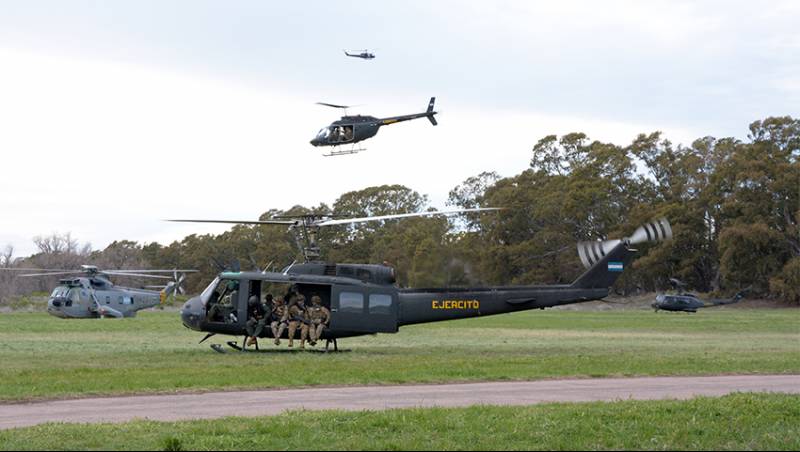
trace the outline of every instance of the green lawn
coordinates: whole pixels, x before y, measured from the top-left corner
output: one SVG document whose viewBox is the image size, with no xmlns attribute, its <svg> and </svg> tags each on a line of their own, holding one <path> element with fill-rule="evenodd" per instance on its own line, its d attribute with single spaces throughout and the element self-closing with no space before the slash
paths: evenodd
<svg viewBox="0 0 800 452">
<path fill-rule="evenodd" d="M 520 407 L 474 407 L 458 409 L 416 409 L 373 412 L 290 412 L 280 416 L 260 418 L 239 418 L 171 423 L 139 421 L 118 425 L 78 425 L 48 424 L 35 427 L 0 432 L 0 450 L 90 450 L 283 450 L 287 449 L 446 450 L 462 449 L 475 450 L 579 450 L 602 449 L 677 450 L 800 450 L 800 395 L 736 394 L 719 398 L 700 398 L 687 401 L 627 401 L 608 403 L 554 404 Z"/>
<path fill-rule="evenodd" d="M 323 385 L 534 379 L 544 378 L 653 375 L 690 375 L 744 373 L 800 373 L 800 309 L 751 310 L 723 309 L 690 315 L 636 311 L 583 312 L 579 311 L 538 311 L 401 328 L 400 334 L 371 336 L 340 341 L 340 346 L 353 351 L 337 354 L 304 353 L 216 354 L 205 344 L 196 344 L 204 335 L 184 329 L 176 312 L 142 312 L 137 318 L 120 320 L 62 320 L 43 314 L 20 313 L 0 314 L 0 401 L 95 395 Z"/>
</svg>

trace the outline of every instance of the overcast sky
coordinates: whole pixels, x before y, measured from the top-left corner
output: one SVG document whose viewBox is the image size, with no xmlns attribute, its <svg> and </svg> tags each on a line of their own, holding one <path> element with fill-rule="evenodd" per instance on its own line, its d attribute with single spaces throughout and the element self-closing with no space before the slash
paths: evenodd
<svg viewBox="0 0 800 452">
<path fill-rule="evenodd" d="M 0 210 L 0 247 L 11 243 L 22 256 L 33 252 L 32 236 L 67 232 L 100 250 L 116 238 L 167 243 L 191 233 L 221 232 L 226 227 L 163 223 L 164 218 L 254 219 L 267 209 L 330 203 L 344 192 L 378 184 L 401 183 L 429 196 L 434 207 L 443 207 L 449 190 L 468 177 L 488 169 L 509 177 L 527 168 L 531 148 L 542 136 L 583 130 L 592 138 L 626 145 L 640 132 L 663 131 L 673 142 L 686 144 L 703 135 L 746 137 L 749 122 L 771 115 L 800 115 L 800 2 L 562 1 L 276 2 L 254 1 L 4 1 L 0 1 Z M 430 96 L 437 96 L 438 128 L 423 120 L 388 126 L 366 144 L 368 151 L 354 156 L 326 158 L 308 142 L 320 128 L 337 118 L 340 112 L 315 105 L 317 101 L 361 105 L 350 112 L 386 116 L 423 111 Z M 375 49 L 375 61 L 345 58 L 341 49 Z"/>
</svg>

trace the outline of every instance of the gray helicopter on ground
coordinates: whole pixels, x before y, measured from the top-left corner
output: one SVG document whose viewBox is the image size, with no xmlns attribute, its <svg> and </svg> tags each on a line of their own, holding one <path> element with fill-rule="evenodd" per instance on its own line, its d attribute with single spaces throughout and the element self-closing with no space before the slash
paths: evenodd
<svg viewBox="0 0 800 452">
<path fill-rule="evenodd" d="M 713 299 L 705 302 L 694 294 L 684 291 L 687 285 L 683 282 L 675 278 L 670 278 L 670 282 L 678 293 L 676 294 L 659 294 L 651 305 L 657 313 L 660 310 L 676 312 L 683 312 L 696 313 L 698 309 L 734 304 L 740 302 L 744 296 L 750 289 L 749 287 L 739 292 L 729 299 Z"/>
<path fill-rule="evenodd" d="M 192 273 L 197 271 L 180 269 L 166 270 L 102 270 L 92 265 L 82 265 L 80 269 L 54 269 L 20 268 L 1 269 L 8 271 L 35 272 L 22 274 L 18 277 L 42 277 L 74 275 L 73 277 L 60 279 L 59 284 L 49 295 L 47 313 L 62 318 L 95 318 L 108 317 L 119 318 L 135 316 L 137 311 L 157 306 L 176 293 L 185 293 L 182 285 L 186 277 L 186 273 Z M 151 290 L 132 288 L 115 285 L 110 281 L 110 276 L 137 278 L 160 279 L 167 283 L 162 286 L 148 286 L 159 290 Z M 173 276 L 164 276 L 169 273 Z"/>
<path fill-rule="evenodd" d="M 324 227 L 411 217 L 497 210 L 492 208 L 484 208 L 345 219 L 311 215 L 287 219 L 257 221 L 180 220 L 176 221 L 270 225 L 285 225 L 299 237 L 306 237 L 304 249 L 305 263 L 291 265 L 279 272 L 259 271 L 222 271 L 201 294 L 185 303 L 181 310 L 182 323 L 190 329 L 207 333 L 202 342 L 217 334 L 245 336 L 248 317 L 248 301 L 255 297 L 262 301 L 278 289 L 290 294 L 302 294 L 307 300 L 317 295 L 331 314 L 330 322 L 320 338 L 326 340 L 326 351 L 331 342 L 338 351 L 337 339 L 379 333 L 396 333 L 401 326 L 507 313 L 603 299 L 609 294 L 609 289 L 629 264 L 635 253 L 631 245 L 672 239 L 672 230 L 666 218 L 652 221 L 637 229 L 630 237 L 617 240 L 578 243 L 578 250 L 586 271 L 571 284 L 458 288 L 397 288 L 394 268 L 388 265 L 332 263 L 319 261 L 319 249 L 316 244 L 316 232 Z M 228 301 L 224 315 L 210 316 L 212 306 L 226 297 Z M 245 350 L 245 346 L 232 341 L 227 344 L 236 350 Z M 272 332 L 265 330 L 260 337 L 273 337 Z"/>
<path fill-rule="evenodd" d="M 353 52 L 355 53 L 351 53 L 346 50 L 344 50 L 345 55 L 349 57 L 359 58 L 361 59 L 370 60 L 375 58 L 375 54 L 371 52 L 370 52 L 366 49 L 359 51 L 360 53 Z"/>
<path fill-rule="evenodd" d="M 321 129 L 315 138 L 309 141 L 314 147 L 332 147 L 334 150 L 324 156 L 334 156 L 352 154 L 367 150 L 363 148 L 356 148 L 356 143 L 371 138 L 377 134 L 381 126 L 421 118 L 427 118 L 434 126 L 438 124 L 434 116 L 438 113 L 434 110 L 435 97 L 431 97 L 426 112 L 383 118 L 378 118 L 371 116 L 348 116 L 346 110 L 352 107 L 327 103 L 317 103 L 321 105 L 345 110 L 345 115 L 340 119 Z M 338 150 L 339 146 L 349 145 L 350 149 Z"/>
</svg>

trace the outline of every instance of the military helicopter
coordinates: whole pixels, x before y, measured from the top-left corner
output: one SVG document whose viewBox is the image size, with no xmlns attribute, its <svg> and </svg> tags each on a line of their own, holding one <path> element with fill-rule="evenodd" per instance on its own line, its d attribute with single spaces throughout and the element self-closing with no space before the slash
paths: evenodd
<svg viewBox="0 0 800 452">
<path fill-rule="evenodd" d="M 681 281 L 675 278 L 670 278 L 671 283 L 678 293 L 676 294 L 659 294 L 651 305 L 657 313 L 660 310 L 676 312 L 683 312 L 696 313 L 698 309 L 721 306 L 738 303 L 750 289 L 749 287 L 735 294 L 731 299 L 723 300 L 711 300 L 707 303 L 698 298 L 695 294 L 689 293 L 685 291 L 687 285 Z"/>
<path fill-rule="evenodd" d="M 225 271 L 220 273 L 201 294 L 185 303 L 181 310 L 182 323 L 189 329 L 207 333 L 200 343 L 217 334 L 245 336 L 249 297 L 256 296 L 263 300 L 266 289 L 282 285 L 289 286 L 288 292 L 300 293 L 308 299 L 315 295 L 321 297 L 322 304 L 331 311 L 331 320 L 321 338 L 326 340 L 325 350 L 332 344 L 338 350 L 337 339 L 379 333 L 397 333 L 401 326 L 507 313 L 603 299 L 634 256 L 632 245 L 671 239 L 672 231 L 668 221 L 662 218 L 641 226 L 630 237 L 602 242 L 583 242 L 578 244 L 579 255 L 587 270 L 571 284 L 461 288 L 397 288 L 395 269 L 387 265 L 329 263 L 316 260 L 320 252 L 312 238 L 304 251 L 305 263 L 289 265 L 280 272 L 256 271 Z M 485 208 L 346 219 L 305 216 L 288 219 L 237 222 L 202 220 L 197 222 L 233 223 L 257 225 L 288 225 L 291 231 L 316 231 L 324 227 L 390 219 L 432 215 L 446 215 L 463 212 L 497 210 Z M 225 296 L 230 298 L 229 315 L 209 318 L 210 307 Z M 227 345 L 237 350 L 245 350 L 245 346 L 230 340 Z M 264 331 L 260 337 L 272 337 L 272 331 Z M 221 352 L 221 347 L 215 344 L 214 349 Z"/>
<path fill-rule="evenodd" d="M 350 53 L 346 50 L 344 50 L 345 55 L 349 57 L 362 58 L 360 59 L 370 60 L 375 58 L 375 54 L 370 52 L 366 49 L 360 51 L 360 53 Z"/>
<path fill-rule="evenodd" d="M 134 317 L 137 311 L 159 305 L 176 292 L 183 294 L 185 292 L 182 286 L 187 273 L 192 273 L 198 270 L 102 270 L 92 265 L 82 265 L 80 269 L 58 269 L 12 268 L 4 270 L 29 272 L 34 271 L 40 273 L 30 273 L 19 275 L 21 277 L 42 277 L 68 275 L 84 275 L 59 280 L 59 284 L 49 295 L 47 313 L 62 318 L 92 318 L 111 317 L 115 318 Z M 161 290 L 148 290 L 124 287 L 115 285 L 110 281 L 109 276 L 118 276 L 170 280 L 163 286 L 149 286 Z M 162 275 L 171 273 L 172 277 Z"/>
<path fill-rule="evenodd" d="M 375 136 L 381 126 L 421 118 L 427 118 L 435 127 L 438 123 L 434 117 L 437 113 L 434 109 L 435 97 L 431 97 L 426 112 L 385 118 L 378 118 L 371 116 L 347 116 L 347 109 L 353 107 L 320 102 L 317 104 L 344 110 L 345 115 L 330 125 L 321 129 L 315 138 L 309 142 L 314 146 L 332 146 L 334 150 L 324 156 L 335 156 L 353 154 L 367 150 L 363 148 L 355 148 L 356 143 Z M 342 145 L 351 145 L 350 149 L 337 150 Z"/>
</svg>

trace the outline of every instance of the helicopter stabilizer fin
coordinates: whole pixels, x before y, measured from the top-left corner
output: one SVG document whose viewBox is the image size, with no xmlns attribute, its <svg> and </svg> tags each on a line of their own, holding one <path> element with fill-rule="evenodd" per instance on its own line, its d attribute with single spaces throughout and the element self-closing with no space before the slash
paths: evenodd
<svg viewBox="0 0 800 452">
<path fill-rule="evenodd" d="M 434 116 L 437 113 L 434 111 L 435 97 L 431 97 L 426 113 L 429 120 L 432 124 L 433 126 L 437 126 L 438 124 Z"/>
</svg>

